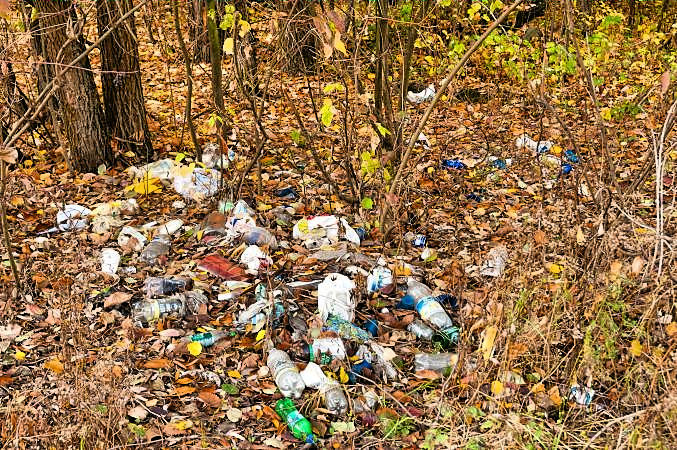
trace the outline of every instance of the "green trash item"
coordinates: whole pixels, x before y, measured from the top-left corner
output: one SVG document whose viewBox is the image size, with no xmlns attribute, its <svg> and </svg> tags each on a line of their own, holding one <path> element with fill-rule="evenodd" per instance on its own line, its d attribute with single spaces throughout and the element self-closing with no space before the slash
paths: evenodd
<svg viewBox="0 0 677 450">
<path fill-rule="evenodd" d="M 276 413 L 285 421 L 294 437 L 310 444 L 314 444 L 314 436 L 312 432 L 312 427 L 310 423 L 296 408 L 292 400 L 288 398 L 284 398 L 277 401 L 275 408 Z"/>
</svg>

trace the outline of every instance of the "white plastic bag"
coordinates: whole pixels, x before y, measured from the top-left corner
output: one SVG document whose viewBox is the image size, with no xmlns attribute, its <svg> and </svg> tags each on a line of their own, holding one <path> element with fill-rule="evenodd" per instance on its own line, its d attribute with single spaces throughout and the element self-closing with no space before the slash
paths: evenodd
<svg viewBox="0 0 677 450">
<path fill-rule="evenodd" d="M 407 100 L 412 103 L 417 104 L 432 100 L 436 93 L 435 84 L 431 84 L 422 91 L 417 93 L 410 91 L 407 92 Z"/>
<path fill-rule="evenodd" d="M 350 322 L 354 320 L 355 303 L 351 296 L 351 292 L 356 286 L 354 282 L 344 275 L 336 273 L 332 273 L 327 276 L 323 282 L 318 285 L 318 307 L 320 315 L 323 321 L 326 321 L 329 315 L 333 315 Z"/>
</svg>

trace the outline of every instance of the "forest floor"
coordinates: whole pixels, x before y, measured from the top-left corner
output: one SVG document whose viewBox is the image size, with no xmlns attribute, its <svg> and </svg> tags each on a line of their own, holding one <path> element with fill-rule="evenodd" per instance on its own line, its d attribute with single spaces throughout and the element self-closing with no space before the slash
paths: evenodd
<svg viewBox="0 0 677 450">
<path fill-rule="evenodd" d="M 321 91 L 327 80 L 275 73 L 263 119 L 270 136 L 260 167 L 249 175 L 242 196 L 257 212 L 256 222 L 274 232 L 282 248 L 270 254 L 274 262 L 270 271 L 257 277 L 272 290 L 290 281 L 317 280 L 355 264 L 369 271 L 381 256 L 399 276 L 400 286 L 392 295 L 367 295 L 363 276 L 356 276 L 357 324 L 374 317 L 380 324 L 377 341 L 395 355 L 398 379 L 342 385 L 352 401 L 375 394 L 379 402 L 370 410 L 333 418 L 324 408 L 316 391 L 306 390 L 296 407 L 311 420 L 320 448 L 438 448 L 671 447 L 677 438 L 675 279 L 675 150 L 669 153 L 662 182 L 665 247 L 656 247 L 656 179 L 653 173 L 633 191 L 628 189 L 651 154 L 651 133 L 661 127 L 665 110 L 657 108 L 633 116 L 607 117 L 608 150 L 623 197 L 605 187 L 603 145 L 583 80 L 569 76 L 551 91 L 553 104 L 561 105 L 556 116 L 534 103 L 525 87 L 497 75 L 489 83 L 480 68 L 472 66 L 453 86 L 453 92 L 472 93 L 471 98 L 451 95 L 441 102 L 425 129 L 431 148 L 418 148 L 406 171 L 402 191 L 391 201 L 398 224 L 386 240 L 373 226 L 382 197 L 373 191 L 374 210 L 344 203 L 332 194 L 306 148 L 295 147 L 290 135 L 298 127 L 285 96 L 293 100 L 310 127 L 315 126 L 306 85 Z M 223 281 L 197 268 L 197 262 L 212 251 L 231 257 L 233 246 L 211 247 L 195 238 L 203 218 L 216 209 L 215 201 L 191 202 L 181 209 L 172 205 L 183 198 L 170 187 L 136 198 L 141 212 L 123 219 L 126 226 L 180 219 L 185 225 L 173 240 L 171 253 L 164 267 L 143 267 L 136 252 L 117 247 L 117 228 L 99 234 L 89 231 L 38 234 L 52 226 L 59 207 L 74 203 L 86 206 L 126 198 L 134 181 L 123 169 L 148 161 L 118 153 L 118 164 L 95 175 L 72 175 L 55 149 L 26 147 L 29 160 L 10 171 L 6 196 L 13 244 L 24 279 L 24 299 L 2 298 L 0 390 L 2 448 L 120 448 L 125 447 L 278 448 L 299 446 L 272 409 L 280 395 L 265 365 L 266 342 L 286 349 L 291 335 L 285 325 L 246 332 L 234 332 L 233 318 L 253 300 L 253 288 L 233 301 L 217 301 Z M 170 37 L 158 36 L 161 44 L 151 44 L 140 22 L 140 50 L 147 106 L 157 159 L 176 159 L 190 140 L 181 126 L 185 92 L 183 66 Z M 414 371 L 413 354 L 436 350 L 404 330 L 417 313 L 396 308 L 407 273 L 415 275 L 436 291 L 456 296 L 460 308 L 450 311 L 461 330 L 458 346 L 459 364 L 450 376 Z M 135 328 L 129 318 L 131 304 L 143 298 L 143 281 L 150 275 L 185 275 L 210 296 L 209 312 L 179 320 L 165 320 L 149 328 Z M 353 227 L 364 227 L 368 233 L 360 246 L 346 248 L 367 258 L 321 261 L 292 237 L 291 227 L 277 224 L 270 208 L 295 203 L 294 223 L 306 216 L 329 213 L 345 217 Z M 561 158 L 573 146 L 564 125 L 579 144 L 579 160 L 566 175 L 530 150 L 517 148 L 514 140 L 523 133 L 556 143 L 547 154 Z M 201 143 L 213 141 L 207 113 L 211 90 L 208 65 L 195 66 L 195 106 Z M 180 340 L 183 335 L 210 329 L 233 331 L 222 341 L 193 355 Z M 123 252 L 121 266 L 137 268 L 113 279 L 100 272 L 100 253 L 107 246 Z M 505 270 L 499 277 L 481 276 L 478 270 L 492 248 L 505 246 L 509 256 Z M 317 294 L 310 291 L 290 296 L 312 328 L 316 324 Z M 236 170 L 252 152 L 244 138 L 253 127 L 249 114 L 234 117 L 240 140 Z M 631 95 L 612 84 L 600 90 L 600 104 L 613 104 Z M 587 406 L 569 395 L 575 384 L 595 391 Z M 238 112 L 247 105 L 229 84 L 225 103 Z M 275 192 L 291 186 L 301 196 L 296 200 L 282 200 Z M 428 252 L 411 245 L 412 234 L 426 235 Z M 10 271 L 4 266 L 3 290 L 10 295 L 14 286 Z M 466 164 L 464 169 L 445 169 L 441 161 L 458 158 Z M 344 383 L 345 363 L 327 367 Z M 411 107 L 412 123 L 421 116 L 426 103 Z M 512 160 L 503 168 L 488 157 Z M 369 145 L 368 138 L 356 142 L 356 150 Z M 340 182 L 346 174 L 337 169 L 333 175 Z M 661 102 L 658 88 L 649 101 Z M 330 149 L 330 137 L 319 144 Z"/>
</svg>

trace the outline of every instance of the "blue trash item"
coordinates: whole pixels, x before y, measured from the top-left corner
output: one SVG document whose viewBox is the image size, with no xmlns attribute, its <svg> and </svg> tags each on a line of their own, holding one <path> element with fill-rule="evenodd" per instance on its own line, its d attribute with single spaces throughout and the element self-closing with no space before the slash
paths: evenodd
<svg viewBox="0 0 677 450">
<path fill-rule="evenodd" d="M 580 158 L 579 157 L 575 152 L 574 150 L 569 150 L 564 151 L 564 155 L 567 160 L 575 164 L 580 162 Z"/>
<path fill-rule="evenodd" d="M 426 236 L 421 234 L 417 234 L 414 238 L 412 245 L 417 248 L 422 248 L 426 246 L 427 240 Z"/>
<path fill-rule="evenodd" d="M 457 310 L 459 308 L 458 299 L 454 295 L 448 294 L 442 294 L 434 298 L 438 301 L 438 302 L 444 306 L 448 306 L 449 308 L 453 310 Z"/>
<path fill-rule="evenodd" d="M 327 320 L 325 323 L 325 329 L 334 332 L 344 339 L 354 341 L 359 343 L 363 343 L 371 339 L 371 334 L 356 325 L 337 316 L 333 315 L 329 315 Z"/>
<path fill-rule="evenodd" d="M 287 200 L 295 200 L 299 198 L 299 195 L 293 188 L 289 187 L 288 188 L 284 188 L 279 190 L 276 192 L 276 196 Z"/>
<path fill-rule="evenodd" d="M 364 240 L 367 236 L 367 231 L 362 227 L 357 227 L 359 228 L 355 228 L 355 231 L 358 235 L 360 239 L 360 241 L 364 241 Z"/>
<path fill-rule="evenodd" d="M 507 168 L 507 164 L 505 160 L 500 158 L 492 161 L 492 166 L 500 170 L 504 170 Z"/>
<path fill-rule="evenodd" d="M 483 199 L 480 194 L 479 194 L 475 192 L 471 192 L 473 193 L 466 194 L 466 198 L 470 200 L 472 200 L 479 203 L 480 201 L 481 203 Z"/>
<path fill-rule="evenodd" d="M 458 170 L 466 169 L 467 167 L 463 162 L 458 159 L 447 159 L 442 161 L 442 166 L 449 169 L 460 169 Z"/>
<path fill-rule="evenodd" d="M 571 164 L 566 163 L 562 165 L 561 171 L 563 175 L 567 175 L 572 172 L 573 168 Z"/>
<path fill-rule="evenodd" d="M 363 323 L 363 328 L 367 331 L 374 337 L 378 337 L 379 332 L 378 329 L 378 322 L 374 319 L 368 319 Z"/>
<path fill-rule="evenodd" d="M 366 369 L 373 370 L 373 367 L 371 363 L 365 360 L 361 360 L 361 361 L 357 363 L 352 365 L 350 372 L 348 374 L 350 384 L 356 384 L 360 377 L 360 376 L 364 376 L 362 372 Z"/>
</svg>

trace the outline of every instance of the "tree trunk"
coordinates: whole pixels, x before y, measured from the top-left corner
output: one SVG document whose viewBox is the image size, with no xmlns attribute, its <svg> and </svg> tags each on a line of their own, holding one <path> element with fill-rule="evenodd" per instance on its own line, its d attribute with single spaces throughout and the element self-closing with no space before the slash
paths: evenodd
<svg viewBox="0 0 677 450">
<path fill-rule="evenodd" d="M 309 0 L 290 0 L 286 2 L 279 2 L 280 11 L 286 13 L 287 17 L 283 23 L 285 28 L 283 30 L 281 46 L 286 50 L 286 69 L 290 71 L 309 74 L 314 72 L 319 58 L 321 58 L 320 51 L 321 46 L 316 33 L 313 29 L 314 27 L 311 17 L 313 13 L 312 7 L 313 2 Z"/>
<path fill-rule="evenodd" d="M 88 57 L 84 59 L 79 65 L 68 70 L 58 82 L 57 94 L 64 133 L 70 146 L 68 157 L 71 168 L 80 171 L 95 171 L 100 164 L 112 162 L 112 157 L 108 133 L 100 101 Z M 40 14 L 40 21 L 44 34 L 49 62 L 55 64 L 56 71 L 61 70 L 63 64 L 68 64 L 84 51 L 85 47 L 80 32 L 73 5 L 70 1 L 52 0 L 34 0 Z"/>
<path fill-rule="evenodd" d="M 210 47 L 207 29 L 207 5 L 205 0 L 191 0 L 190 4 L 191 4 L 192 19 L 190 22 L 190 36 L 194 46 L 193 55 L 193 60 L 198 63 L 210 61 Z"/>
<path fill-rule="evenodd" d="M 102 82 L 106 119 L 118 149 L 130 150 L 140 155 L 148 156 L 154 154 L 147 123 L 139 61 L 138 48 L 133 14 L 126 22 L 119 25 L 101 44 Z M 97 0 L 98 30 L 99 35 L 103 34 L 122 16 L 132 8 L 132 0 Z"/>
</svg>

